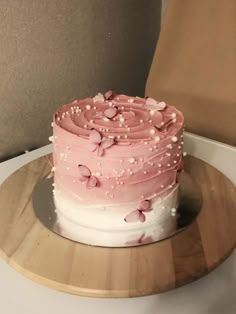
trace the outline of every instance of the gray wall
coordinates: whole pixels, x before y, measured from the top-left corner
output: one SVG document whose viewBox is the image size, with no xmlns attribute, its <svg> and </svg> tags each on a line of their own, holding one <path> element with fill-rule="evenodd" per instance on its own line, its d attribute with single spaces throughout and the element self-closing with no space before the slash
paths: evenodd
<svg viewBox="0 0 236 314">
<path fill-rule="evenodd" d="M 159 33 L 161 6 L 161 1 L 155 0 L 44 0 L 37 1 L 28 0 L 0 0 L 0 118 L 0 160 L 8 158 L 26 149 L 32 149 L 47 144 L 51 130 L 50 125 L 52 113 L 57 107 L 74 99 L 88 96 L 111 88 L 118 92 L 134 95 L 143 95 L 146 80 Z"/>
</svg>

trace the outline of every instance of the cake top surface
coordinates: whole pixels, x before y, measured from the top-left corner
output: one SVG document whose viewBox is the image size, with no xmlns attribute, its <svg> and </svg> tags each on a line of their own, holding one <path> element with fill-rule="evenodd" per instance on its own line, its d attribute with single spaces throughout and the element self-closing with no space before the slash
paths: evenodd
<svg viewBox="0 0 236 314">
<path fill-rule="evenodd" d="M 88 98 L 81 100 L 76 100 L 69 104 L 63 105 L 54 115 L 54 126 L 60 128 L 60 133 L 64 134 L 65 137 L 73 135 L 78 136 L 85 139 L 90 138 L 90 143 L 112 139 L 116 145 L 134 145 L 143 141 L 143 143 L 152 141 L 159 142 L 162 140 L 173 136 L 173 142 L 176 140 L 174 135 L 183 127 L 183 117 L 182 113 L 172 106 L 168 105 L 163 101 L 159 102 L 150 97 L 144 98 L 137 97 L 132 97 L 125 95 L 115 95 L 111 90 L 103 94 L 99 93 L 93 98 Z M 108 140 L 106 145 L 110 145 Z"/>
</svg>

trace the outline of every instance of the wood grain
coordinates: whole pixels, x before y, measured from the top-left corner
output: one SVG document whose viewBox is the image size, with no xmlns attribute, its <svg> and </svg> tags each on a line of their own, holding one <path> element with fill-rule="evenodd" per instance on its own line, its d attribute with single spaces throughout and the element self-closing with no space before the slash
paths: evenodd
<svg viewBox="0 0 236 314">
<path fill-rule="evenodd" d="M 170 290 L 195 280 L 206 274 L 222 262 L 235 249 L 236 239 L 236 190 L 232 183 L 219 171 L 207 164 L 193 157 L 187 157 L 185 168 L 194 178 L 201 188 L 203 199 L 202 209 L 196 221 L 184 231 L 164 241 L 140 247 L 126 248 L 99 248 L 76 243 L 61 237 L 45 228 L 37 219 L 33 211 L 31 198 L 32 192 L 38 180 L 50 170 L 44 158 L 40 158 L 24 166 L 8 178 L 0 187 L 0 254 L 11 266 L 24 275 L 33 280 L 52 288 L 69 293 L 87 296 L 104 297 L 134 297 L 148 295 Z"/>
</svg>

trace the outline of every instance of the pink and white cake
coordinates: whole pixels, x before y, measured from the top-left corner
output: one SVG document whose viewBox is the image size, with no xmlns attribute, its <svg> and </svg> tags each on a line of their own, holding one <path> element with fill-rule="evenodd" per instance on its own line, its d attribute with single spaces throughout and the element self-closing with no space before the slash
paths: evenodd
<svg viewBox="0 0 236 314">
<path fill-rule="evenodd" d="M 76 100 L 69 104 L 63 105 L 54 115 L 52 140 L 53 144 L 54 199 L 56 208 L 58 222 L 62 229 L 71 234 L 77 241 L 88 244 L 101 246 L 118 247 L 141 244 L 153 241 L 163 233 L 175 229 L 176 221 L 176 211 L 178 199 L 178 176 L 183 166 L 182 158 L 183 154 L 183 125 L 184 119 L 182 113 L 174 107 L 150 98 L 131 97 L 124 95 L 116 95 L 109 91 L 104 95 L 100 93 L 93 98 L 88 98 L 81 100 Z"/>
</svg>

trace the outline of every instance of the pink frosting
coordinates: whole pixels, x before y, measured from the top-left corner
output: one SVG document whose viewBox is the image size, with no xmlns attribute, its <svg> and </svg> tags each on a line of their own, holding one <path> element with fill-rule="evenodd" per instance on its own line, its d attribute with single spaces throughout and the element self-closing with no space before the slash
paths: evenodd
<svg viewBox="0 0 236 314">
<path fill-rule="evenodd" d="M 82 100 L 77 100 L 60 108 L 54 115 L 53 132 L 53 156 L 55 169 L 54 180 L 59 189 L 69 192 L 76 196 L 81 204 L 92 204 L 132 202 L 136 200 L 148 199 L 150 200 L 165 196 L 173 190 L 177 181 L 177 173 L 182 163 L 182 145 L 183 115 L 175 107 L 167 105 L 163 110 L 156 110 L 154 105 L 149 107 L 146 100 L 142 98 L 123 95 L 113 95 L 108 100 L 93 98 L 89 98 Z M 103 138 L 114 138 L 115 144 L 105 149 L 103 156 L 98 156 L 97 151 L 89 151 L 89 139 L 92 128 L 97 130 Z M 85 165 L 98 180 L 98 186 L 89 189 L 86 184 L 80 180 L 79 165 Z M 113 107 L 117 108 L 117 113 L 111 120 L 104 115 L 105 110 Z"/>
</svg>

